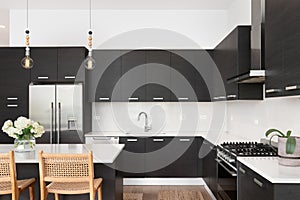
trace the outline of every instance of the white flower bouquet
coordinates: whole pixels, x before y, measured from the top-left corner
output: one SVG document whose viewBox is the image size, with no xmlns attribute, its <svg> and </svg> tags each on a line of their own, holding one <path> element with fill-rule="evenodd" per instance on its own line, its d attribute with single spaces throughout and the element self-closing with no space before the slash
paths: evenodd
<svg viewBox="0 0 300 200">
<path fill-rule="evenodd" d="M 17 118 L 18 119 L 14 121 L 14 124 L 11 120 L 7 120 L 4 124 L 2 128 L 2 131 L 6 133 L 11 137 L 16 139 L 15 142 L 15 147 L 19 146 L 21 142 L 19 141 L 28 141 L 37 138 L 41 137 L 45 132 L 44 127 L 39 124 L 39 123 L 22 116 Z M 32 149 L 35 144 L 35 141 L 33 145 L 30 142 L 30 146 Z"/>
</svg>

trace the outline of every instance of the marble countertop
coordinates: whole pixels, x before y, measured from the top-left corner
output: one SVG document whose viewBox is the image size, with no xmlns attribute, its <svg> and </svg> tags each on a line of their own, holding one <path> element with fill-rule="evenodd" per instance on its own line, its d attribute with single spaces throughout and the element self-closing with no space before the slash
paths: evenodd
<svg viewBox="0 0 300 200">
<path fill-rule="evenodd" d="M 300 167 L 293 167 L 283 166 L 278 164 L 278 157 L 238 157 L 238 161 L 257 173 L 272 183 L 277 184 L 300 184 Z"/>
<path fill-rule="evenodd" d="M 94 163 L 104 163 L 108 164 L 113 163 L 124 147 L 124 144 L 37 144 L 35 151 L 29 152 L 19 153 L 21 152 L 15 152 L 15 163 L 38 163 L 38 151 L 42 150 L 47 153 L 55 153 L 76 154 L 82 154 L 91 151 L 93 152 L 93 159 Z M 0 153 L 6 153 L 14 149 L 13 144 L 0 144 Z"/>
</svg>

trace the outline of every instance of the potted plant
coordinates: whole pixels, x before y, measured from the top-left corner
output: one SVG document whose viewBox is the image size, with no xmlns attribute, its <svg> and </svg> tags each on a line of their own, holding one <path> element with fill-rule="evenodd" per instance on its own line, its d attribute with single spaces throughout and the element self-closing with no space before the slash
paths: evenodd
<svg viewBox="0 0 300 200">
<path fill-rule="evenodd" d="M 2 131 L 6 133 L 11 137 L 15 139 L 14 143 L 15 151 L 31 151 L 35 149 L 35 145 L 36 143 L 35 139 L 42 136 L 45 131 L 43 126 L 42 126 L 37 122 L 31 120 L 21 116 L 21 117 L 16 118 L 18 119 L 14 121 L 14 124 L 11 120 L 7 120 L 4 124 L 2 128 Z"/>
<path fill-rule="evenodd" d="M 267 137 L 273 134 L 270 138 L 270 146 L 271 144 L 272 138 L 276 136 L 278 137 L 278 146 L 279 164 L 283 165 L 292 166 L 300 166 L 300 137 L 291 136 L 292 131 L 288 130 L 286 134 L 277 129 L 270 129 L 265 133 L 266 137 Z"/>
</svg>

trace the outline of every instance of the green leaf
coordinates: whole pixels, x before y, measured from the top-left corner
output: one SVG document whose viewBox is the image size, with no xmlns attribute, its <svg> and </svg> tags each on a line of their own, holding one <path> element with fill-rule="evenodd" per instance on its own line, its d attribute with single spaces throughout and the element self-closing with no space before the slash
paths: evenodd
<svg viewBox="0 0 300 200">
<path fill-rule="evenodd" d="M 267 138 L 271 133 L 272 133 L 276 132 L 277 134 L 277 136 L 282 137 L 287 137 L 283 134 L 285 133 L 283 133 L 277 129 L 269 129 L 265 134 Z"/>
<path fill-rule="evenodd" d="M 296 146 L 296 139 L 293 137 L 288 137 L 286 144 L 286 153 L 289 154 L 293 154 L 295 150 Z"/>
<path fill-rule="evenodd" d="M 291 130 L 288 130 L 287 133 L 286 137 L 289 138 L 291 134 Z"/>
</svg>

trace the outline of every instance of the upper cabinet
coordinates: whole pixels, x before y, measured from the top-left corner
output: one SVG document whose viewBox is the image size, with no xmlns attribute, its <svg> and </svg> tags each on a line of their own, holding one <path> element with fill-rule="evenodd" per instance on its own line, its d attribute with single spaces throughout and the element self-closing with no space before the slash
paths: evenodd
<svg viewBox="0 0 300 200">
<path fill-rule="evenodd" d="M 250 26 L 238 26 L 215 48 L 214 53 L 214 60 L 218 70 L 214 70 L 214 75 L 213 100 L 217 101 L 224 100 L 263 100 L 263 84 L 259 83 L 243 83 L 229 82 L 228 80 L 245 73 L 249 71 L 251 55 L 250 44 Z M 223 81 L 223 86 L 221 85 L 221 81 Z M 219 80 L 221 76 L 222 80 Z"/>
<path fill-rule="evenodd" d="M 90 102 L 118 101 L 123 102 L 138 102 L 156 101 L 160 102 L 185 101 L 210 101 L 210 97 L 207 85 L 203 77 L 206 77 L 206 81 L 212 79 L 212 75 L 209 71 L 212 62 L 211 53 L 208 53 L 204 50 L 134 50 L 129 51 L 121 50 L 95 50 L 93 54 L 97 64 L 97 66 L 93 71 L 87 72 L 88 92 Z"/>
<path fill-rule="evenodd" d="M 287 0 L 280 0 L 274 1 L 270 0 L 266 0 L 265 44 L 266 54 L 265 60 L 266 66 L 266 97 L 287 96 L 300 94 L 300 53 L 300 28 L 299 24 L 300 18 L 300 6 L 299 1 L 295 0 L 285 1 Z"/>
<path fill-rule="evenodd" d="M 86 49 L 83 47 L 63 47 L 59 48 L 53 47 L 38 47 L 34 48 L 31 48 L 31 56 L 34 61 L 34 66 L 31 70 L 31 81 L 34 82 L 74 82 L 77 77 L 78 71 L 80 68 L 81 64 L 85 58 L 86 54 Z M 82 77 L 80 81 L 84 80 Z"/>
</svg>

